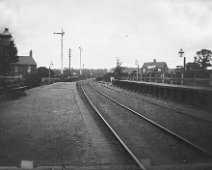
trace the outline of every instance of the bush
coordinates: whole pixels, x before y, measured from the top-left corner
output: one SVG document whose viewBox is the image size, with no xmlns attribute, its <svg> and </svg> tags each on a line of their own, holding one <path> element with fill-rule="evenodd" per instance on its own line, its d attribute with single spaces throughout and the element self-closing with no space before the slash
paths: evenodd
<svg viewBox="0 0 212 170">
<path fill-rule="evenodd" d="M 26 85 L 30 88 L 31 88 L 35 87 L 40 86 L 41 82 L 41 78 L 39 74 L 35 73 L 36 74 L 31 74 L 26 77 L 25 84 Z"/>
<path fill-rule="evenodd" d="M 97 81 L 103 81 L 104 79 L 104 77 L 102 76 L 98 76 L 94 79 Z"/>
<path fill-rule="evenodd" d="M 104 75 L 104 81 L 109 82 L 111 81 L 111 77 L 114 77 L 114 74 L 112 73 L 107 73 L 105 74 Z"/>
</svg>

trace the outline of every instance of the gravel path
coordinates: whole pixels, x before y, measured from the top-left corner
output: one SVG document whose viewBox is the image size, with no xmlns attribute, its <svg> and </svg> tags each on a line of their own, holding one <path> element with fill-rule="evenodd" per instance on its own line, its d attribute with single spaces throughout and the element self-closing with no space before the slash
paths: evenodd
<svg viewBox="0 0 212 170">
<path fill-rule="evenodd" d="M 65 165 L 88 166 L 105 166 L 109 167 L 113 165 L 127 165 L 131 163 L 126 156 L 122 156 L 123 152 L 123 148 L 116 141 L 111 139 L 111 135 L 105 133 L 104 129 L 97 124 L 89 111 L 80 98 L 75 86 L 75 83 L 56 83 L 54 84 L 40 87 L 29 90 L 27 96 L 14 100 L 10 100 L 0 103 L 0 166 L 6 165 L 9 166 L 19 166 L 21 160 L 33 160 L 35 166 L 42 165 Z"/>
<path fill-rule="evenodd" d="M 111 125 L 117 132 L 124 141 L 136 155 L 140 160 L 145 159 L 150 159 L 154 165 L 169 164 L 184 164 L 193 162 L 204 161 L 208 159 L 206 157 L 192 148 L 185 144 L 166 134 L 162 132 L 157 128 L 151 125 L 144 120 L 136 116 L 130 112 L 125 110 L 126 109 L 121 108 L 114 103 L 104 97 L 90 87 L 86 85 L 85 90 L 97 108 L 103 115 L 104 117 Z"/>
<path fill-rule="evenodd" d="M 106 88 L 96 83 L 91 85 L 94 85 L 101 91 L 138 112 L 150 119 L 173 131 L 189 140 L 190 140 L 197 145 L 212 153 L 212 124 L 211 122 L 198 119 L 188 116 L 185 114 L 181 114 L 174 110 L 167 109 L 163 107 L 158 106 L 145 101 L 145 96 L 141 95 L 136 95 L 136 94 L 122 89 L 116 88 L 118 90 L 109 89 L 111 88 Z"/>
</svg>

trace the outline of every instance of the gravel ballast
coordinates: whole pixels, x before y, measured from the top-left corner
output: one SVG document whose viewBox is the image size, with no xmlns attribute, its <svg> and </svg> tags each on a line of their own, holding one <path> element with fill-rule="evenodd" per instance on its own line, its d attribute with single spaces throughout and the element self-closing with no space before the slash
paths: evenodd
<svg viewBox="0 0 212 170">
<path fill-rule="evenodd" d="M 86 92 L 94 103 L 97 108 L 104 117 L 111 125 L 117 132 L 125 143 L 127 144 L 140 160 L 145 159 L 150 159 L 154 165 L 167 164 L 183 164 L 201 161 L 206 161 L 208 157 L 201 153 L 184 143 L 183 143 L 172 136 L 168 135 L 157 128 L 151 125 L 144 120 L 133 114 L 125 109 L 121 108 L 116 104 L 107 99 L 93 89 L 89 86 L 85 85 L 85 90 Z"/>
<path fill-rule="evenodd" d="M 209 121 L 205 121 L 201 119 L 184 114 L 178 113 L 173 107 L 173 110 L 153 104 L 152 103 L 157 99 L 152 99 L 148 97 L 121 89 L 115 87 L 111 87 L 107 88 L 96 83 L 92 83 L 97 89 L 110 96 L 120 102 L 131 108 L 141 114 L 165 127 L 178 134 L 191 141 L 197 145 L 212 153 L 212 147 L 211 143 L 212 139 L 212 123 Z M 164 101 L 164 105 L 170 105 L 169 103 Z M 183 110 L 183 106 L 181 109 Z M 204 115 L 204 111 L 203 112 Z"/>
</svg>

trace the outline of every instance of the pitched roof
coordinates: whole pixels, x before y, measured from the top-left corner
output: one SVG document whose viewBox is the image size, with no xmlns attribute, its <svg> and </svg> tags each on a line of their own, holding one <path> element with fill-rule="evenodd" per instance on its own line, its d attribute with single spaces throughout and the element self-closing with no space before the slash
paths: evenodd
<svg viewBox="0 0 212 170">
<path fill-rule="evenodd" d="M 142 68 L 147 68 L 148 66 L 152 66 L 156 65 L 157 68 L 163 68 L 167 67 L 168 68 L 167 64 L 165 63 L 167 62 L 155 62 L 157 63 L 151 62 L 147 62 L 143 64 Z"/>
<path fill-rule="evenodd" d="M 18 60 L 19 58 L 19 61 L 15 63 L 12 64 L 17 65 L 37 65 L 34 59 L 32 58 L 34 57 L 26 56 L 19 56 Z"/>
</svg>

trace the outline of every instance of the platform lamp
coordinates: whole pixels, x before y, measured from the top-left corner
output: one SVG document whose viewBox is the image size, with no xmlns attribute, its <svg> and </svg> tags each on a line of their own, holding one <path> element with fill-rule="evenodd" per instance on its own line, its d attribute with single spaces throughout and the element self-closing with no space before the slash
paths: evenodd
<svg viewBox="0 0 212 170">
<path fill-rule="evenodd" d="M 135 62 L 135 66 L 136 64 L 138 66 L 137 71 L 137 82 L 139 78 L 139 63 L 137 59 Z"/>
<path fill-rule="evenodd" d="M 178 53 L 180 57 L 184 57 L 183 71 L 182 73 L 181 80 L 181 85 L 185 84 L 184 83 L 184 78 L 185 70 L 186 58 L 185 58 L 183 49 L 181 48 L 179 52 Z"/>
<path fill-rule="evenodd" d="M 179 57 L 184 57 L 183 71 L 184 74 L 186 69 L 185 67 L 186 61 L 186 57 L 184 56 L 184 52 L 182 48 L 181 48 L 179 52 L 178 51 Z"/>
<path fill-rule="evenodd" d="M 80 52 L 80 77 L 82 75 L 81 64 L 81 54 L 83 50 L 80 46 L 79 48 Z"/>
<path fill-rule="evenodd" d="M 69 57 L 68 55 L 69 59 L 69 79 L 71 76 L 71 49 L 69 47 Z"/>
<path fill-rule="evenodd" d="M 51 61 L 49 68 L 49 83 L 50 85 L 51 72 L 51 67 L 53 66 L 53 62 Z"/>
</svg>

